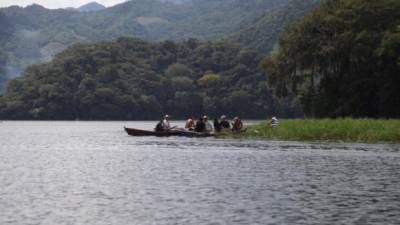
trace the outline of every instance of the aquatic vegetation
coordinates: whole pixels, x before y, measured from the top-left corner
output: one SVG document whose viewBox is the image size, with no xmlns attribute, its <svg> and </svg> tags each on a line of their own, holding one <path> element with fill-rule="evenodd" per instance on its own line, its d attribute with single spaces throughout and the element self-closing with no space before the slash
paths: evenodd
<svg viewBox="0 0 400 225">
<path fill-rule="evenodd" d="M 243 136 L 252 137 L 258 137 L 272 139 L 311 141 L 314 140 L 339 141 L 354 142 L 400 142 L 400 120 L 368 119 L 353 119 L 347 118 L 345 119 L 289 119 L 281 120 L 278 127 L 273 128 L 267 122 L 249 126 L 247 132 L 243 134 Z"/>
</svg>

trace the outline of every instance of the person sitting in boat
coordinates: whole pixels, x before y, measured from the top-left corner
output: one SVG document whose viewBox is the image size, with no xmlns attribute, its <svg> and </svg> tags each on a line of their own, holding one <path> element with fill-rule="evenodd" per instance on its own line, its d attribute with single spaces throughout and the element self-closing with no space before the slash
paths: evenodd
<svg viewBox="0 0 400 225">
<path fill-rule="evenodd" d="M 170 121 L 169 123 L 170 116 L 169 115 L 165 115 L 164 117 L 163 124 L 164 129 L 170 129 L 171 128 Z"/>
<path fill-rule="evenodd" d="M 161 118 L 159 122 L 157 124 L 154 130 L 156 131 L 154 132 L 163 132 L 165 130 L 164 125 L 164 118 Z"/>
<path fill-rule="evenodd" d="M 220 122 L 217 117 L 216 119 L 215 117 L 214 122 L 214 129 L 216 132 L 220 132 L 222 127 L 221 126 Z"/>
<path fill-rule="evenodd" d="M 220 118 L 220 125 L 221 129 L 230 129 L 230 123 L 226 120 L 226 116 L 224 115 L 223 114 Z"/>
<path fill-rule="evenodd" d="M 205 114 L 203 117 L 203 121 L 205 125 L 205 129 L 207 132 L 211 132 L 213 131 L 213 127 L 211 123 L 208 121 L 208 118 Z"/>
<path fill-rule="evenodd" d="M 273 128 L 277 127 L 279 123 L 278 119 L 274 116 L 272 116 L 270 123 L 271 127 Z"/>
<path fill-rule="evenodd" d="M 189 117 L 186 122 L 185 127 L 185 129 L 190 131 L 194 131 L 196 126 L 194 121 L 192 117 Z"/>
<path fill-rule="evenodd" d="M 238 117 L 234 117 L 233 121 L 232 122 L 232 131 L 237 132 L 241 131 L 243 127 L 243 124 L 240 118 Z"/>
<path fill-rule="evenodd" d="M 203 120 L 203 117 L 200 117 L 198 121 L 196 122 L 195 131 L 198 132 L 205 132 L 206 128 L 205 124 Z"/>
</svg>

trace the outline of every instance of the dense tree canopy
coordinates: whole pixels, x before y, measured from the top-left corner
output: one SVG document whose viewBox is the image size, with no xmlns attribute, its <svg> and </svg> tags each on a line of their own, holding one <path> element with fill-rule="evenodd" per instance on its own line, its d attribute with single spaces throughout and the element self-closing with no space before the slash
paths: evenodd
<svg viewBox="0 0 400 225">
<path fill-rule="evenodd" d="M 201 43 L 193 38 L 180 42 L 165 41 L 161 42 L 149 42 L 132 38 L 120 38 L 115 42 L 99 42 L 95 44 L 76 45 L 57 55 L 52 62 L 29 67 L 21 77 L 10 81 L 5 93 L 0 100 L 0 118 L 5 119 L 155 119 L 165 113 L 171 114 L 178 118 L 206 113 L 212 116 L 219 116 L 220 114 L 237 115 L 247 118 L 264 118 L 268 115 L 277 112 L 290 116 L 299 113 L 296 101 L 280 101 L 274 98 L 267 85 L 266 77 L 258 63 L 264 57 L 255 51 L 242 49 L 236 45 L 225 42 Z"/>
<path fill-rule="evenodd" d="M 281 37 L 279 43 L 279 53 L 267 58 L 264 65 L 271 75 L 269 80 L 275 87 L 277 93 L 283 96 L 291 92 L 299 94 L 306 113 L 311 116 L 324 117 L 350 116 L 359 117 L 400 117 L 400 0 L 382 0 L 378 1 L 360 0 L 327 0 L 309 13 L 302 19 L 289 28 Z"/>
<path fill-rule="evenodd" d="M 286 4 L 267 11 L 260 16 L 251 21 L 244 21 L 241 25 L 239 31 L 236 32 L 229 36 L 229 39 L 238 42 L 243 46 L 249 48 L 263 52 L 270 52 L 277 43 L 279 34 L 284 31 L 286 27 L 303 16 L 320 2 L 320 0 L 294 0 Z"/>
</svg>

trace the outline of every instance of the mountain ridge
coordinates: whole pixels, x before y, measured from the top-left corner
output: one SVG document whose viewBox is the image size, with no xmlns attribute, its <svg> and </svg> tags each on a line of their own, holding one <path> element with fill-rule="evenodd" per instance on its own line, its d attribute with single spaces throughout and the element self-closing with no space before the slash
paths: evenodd
<svg viewBox="0 0 400 225">
<path fill-rule="evenodd" d="M 77 8 L 78 11 L 83 12 L 91 12 L 98 11 L 106 9 L 107 8 L 103 5 L 98 3 L 99 2 L 92 1 L 94 2 L 90 2 L 81 6 Z"/>
<path fill-rule="evenodd" d="M 170 2 L 161 2 L 157 0 L 131 0 L 99 11 L 84 13 L 64 9 L 50 10 L 37 5 L 25 8 L 19 7 L 0 8 L 0 13 L 7 21 L 11 21 L 12 31 L 0 36 L 0 41 L 4 50 L 9 56 L 7 66 L 9 72 L 8 76 L 14 76 L 29 65 L 48 61 L 61 51 L 74 44 L 85 42 L 95 42 L 101 40 L 111 40 L 124 36 L 133 36 L 149 40 L 163 40 L 167 39 L 176 40 L 187 38 L 197 38 L 201 40 L 213 40 L 226 37 L 236 32 L 243 23 L 247 23 L 276 7 L 285 5 L 290 0 L 250 0 L 245 2 L 236 0 L 195 0 L 180 2 L 185 4 L 174 4 Z"/>
</svg>

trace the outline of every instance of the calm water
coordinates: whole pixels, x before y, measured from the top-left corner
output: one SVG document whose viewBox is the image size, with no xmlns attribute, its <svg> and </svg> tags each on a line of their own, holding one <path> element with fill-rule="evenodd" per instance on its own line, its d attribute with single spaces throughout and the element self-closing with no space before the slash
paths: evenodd
<svg viewBox="0 0 400 225">
<path fill-rule="evenodd" d="M 138 122 L 2 122 L 0 126 L 0 224 L 44 224 L 48 225 L 107 224 L 118 225 L 141 224 L 329 224 L 378 224 L 400 224 L 400 145 L 381 144 L 377 145 L 355 144 L 309 143 L 247 140 L 221 140 L 213 138 L 201 139 L 177 137 L 165 138 L 127 136 L 122 129 L 123 126 L 148 128 L 152 127 L 154 123 Z"/>
</svg>

